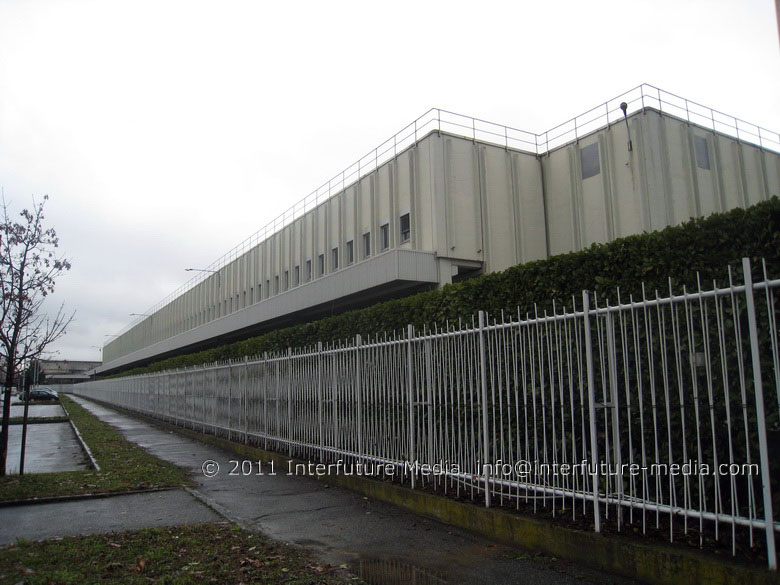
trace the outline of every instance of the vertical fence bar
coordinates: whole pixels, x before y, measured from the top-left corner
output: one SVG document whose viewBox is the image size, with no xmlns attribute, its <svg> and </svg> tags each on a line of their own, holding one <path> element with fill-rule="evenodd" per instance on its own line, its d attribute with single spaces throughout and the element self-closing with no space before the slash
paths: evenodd
<svg viewBox="0 0 780 585">
<path fill-rule="evenodd" d="M 620 429 L 620 418 L 618 388 L 617 363 L 615 333 L 612 313 L 607 312 L 605 316 L 607 330 L 606 334 L 610 403 L 613 444 L 613 463 L 615 467 L 615 488 L 617 492 L 617 512 L 618 532 L 621 528 L 623 513 L 622 507 L 624 486 Z"/>
<path fill-rule="evenodd" d="M 426 432 L 427 434 L 427 444 L 426 455 L 428 464 L 434 465 L 434 447 L 433 443 L 434 435 L 434 423 L 433 400 L 433 375 L 432 352 L 432 340 L 429 339 L 424 342 L 425 364 L 425 372 L 426 394 L 425 403 L 427 414 L 428 423 Z"/>
<path fill-rule="evenodd" d="M 771 570 L 777 570 L 777 560 L 775 546 L 774 523 L 772 505 L 768 451 L 760 360 L 751 268 L 749 258 L 743 258 L 742 260 L 751 350 L 759 442 L 759 448 L 761 467 L 763 501 L 768 565 Z"/>
<path fill-rule="evenodd" d="M 357 410 L 357 451 L 359 455 L 363 455 L 363 423 L 362 412 L 363 408 L 362 399 L 362 371 L 360 355 L 360 348 L 362 341 L 361 335 L 357 334 L 355 340 L 355 357 L 356 373 L 355 386 Z"/>
<path fill-rule="evenodd" d="M 293 444 L 292 411 L 292 406 L 291 402 L 292 398 L 292 369 L 293 365 L 292 354 L 292 348 L 288 348 L 287 357 L 287 423 L 288 453 L 291 458 L 293 454 Z"/>
<path fill-rule="evenodd" d="M 242 411 L 244 416 L 243 421 L 244 443 L 248 445 L 248 414 L 249 416 L 248 407 L 248 378 L 249 380 L 248 356 L 245 356 L 244 361 L 244 382 L 242 390 Z"/>
<path fill-rule="evenodd" d="M 408 464 L 412 470 L 411 477 L 411 488 L 415 489 L 415 477 L 416 473 L 415 458 L 414 412 L 413 372 L 413 354 L 412 339 L 414 335 L 414 326 L 410 324 L 407 329 L 407 384 L 408 416 L 409 448 Z"/>
<path fill-rule="evenodd" d="M 487 374 L 485 340 L 485 315 L 484 311 L 479 311 L 479 344 L 480 366 L 480 380 L 482 403 L 482 440 L 483 446 L 482 453 L 483 459 L 482 463 L 483 467 L 485 488 L 485 507 L 490 507 L 491 502 L 490 491 L 490 472 L 489 449 L 488 411 L 487 394 Z"/>
<path fill-rule="evenodd" d="M 322 382 L 322 343 L 321 341 L 317 343 L 317 358 L 316 362 L 317 372 L 317 415 L 318 433 L 319 455 L 320 461 L 324 461 L 324 446 L 323 423 L 323 405 Z"/>
<path fill-rule="evenodd" d="M 229 360 L 227 369 L 228 377 L 228 413 L 227 424 L 228 432 L 227 436 L 228 440 L 232 440 L 232 421 L 231 417 L 232 413 L 232 360 Z"/>
<path fill-rule="evenodd" d="M 584 335 L 586 350 L 587 382 L 588 388 L 589 417 L 591 450 L 591 459 L 590 464 L 592 479 L 593 494 L 594 528 L 595 532 L 601 532 L 598 465 L 598 449 L 596 425 L 595 398 L 595 386 L 593 354 L 590 326 L 590 301 L 588 292 L 583 290 L 583 303 Z"/>
</svg>

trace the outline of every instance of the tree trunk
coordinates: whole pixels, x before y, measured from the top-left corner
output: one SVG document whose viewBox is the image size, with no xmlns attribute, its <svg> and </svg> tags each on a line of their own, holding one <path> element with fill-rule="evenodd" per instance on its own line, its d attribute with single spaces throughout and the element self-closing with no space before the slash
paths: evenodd
<svg viewBox="0 0 780 585">
<path fill-rule="evenodd" d="M 9 431 L 11 396 L 11 388 L 13 387 L 14 373 L 14 369 L 13 365 L 15 356 L 9 356 L 6 362 L 6 374 L 4 388 L 2 418 L 2 428 L 0 432 L 0 477 L 6 476 L 6 463 L 8 448 Z"/>
</svg>

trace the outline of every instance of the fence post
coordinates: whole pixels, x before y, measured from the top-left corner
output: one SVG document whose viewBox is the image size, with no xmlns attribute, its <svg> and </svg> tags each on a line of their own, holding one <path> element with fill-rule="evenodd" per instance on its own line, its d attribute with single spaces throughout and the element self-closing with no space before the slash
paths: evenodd
<svg viewBox="0 0 780 585">
<path fill-rule="evenodd" d="M 414 412 L 413 371 L 413 358 L 412 339 L 414 335 L 414 326 L 409 324 L 407 330 L 407 384 L 409 439 L 409 451 L 408 464 L 412 470 L 411 477 L 411 488 L 415 489 L 415 479 L 417 471 L 415 464 L 415 451 Z"/>
<path fill-rule="evenodd" d="M 616 474 L 615 483 L 618 501 L 617 510 L 618 530 L 620 530 L 623 516 L 622 503 L 624 487 L 620 430 L 620 421 L 617 365 L 616 344 L 613 317 L 608 311 L 605 316 L 607 327 L 606 337 L 608 356 L 610 400 L 612 431 L 612 441 L 613 459 Z"/>
<path fill-rule="evenodd" d="M 317 344 L 317 402 L 318 410 L 317 415 L 319 444 L 320 448 L 320 461 L 324 461 L 323 410 L 322 381 L 322 343 L 320 340 Z"/>
<path fill-rule="evenodd" d="M 589 306 L 590 302 L 588 291 L 582 291 L 583 299 L 584 334 L 586 349 L 588 395 L 591 451 L 591 459 L 590 464 L 593 488 L 594 529 L 597 533 L 601 531 L 600 520 L 600 511 L 598 465 L 598 448 L 596 426 L 595 399 L 595 387 L 593 357 L 590 323 Z"/>
<path fill-rule="evenodd" d="M 239 436 L 242 428 L 243 401 L 242 369 L 239 364 L 237 371 L 238 380 L 237 383 L 238 396 L 237 397 L 239 401 L 238 416 L 236 423 L 236 428 L 237 429 Z"/>
<path fill-rule="evenodd" d="M 276 372 L 275 381 L 275 389 L 274 430 L 275 428 L 274 438 L 276 441 L 276 447 L 281 453 L 281 442 L 283 442 L 279 409 L 280 397 L 281 371 L 280 357 L 274 360 L 275 372 Z"/>
<path fill-rule="evenodd" d="M 483 466 L 485 489 L 485 506 L 490 507 L 491 502 L 490 489 L 489 437 L 488 428 L 487 379 L 485 339 L 484 326 L 485 328 L 485 315 L 484 311 L 479 311 L 478 315 L 479 319 L 479 343 L 480 365 L 480 380 L 482 403 L 482 418 Z"/>
<path fill-rule="evenodd" d="M 269 433 L 268 414 L 268 398 L 267 393 L 269 375 L 268 374 L 268 366 L 267 362 L 268 358 L 268 352 L 264 352 L 263 357 L 263 382 L 262 386 L 263 390 L 263 422 L 264 450 L 268 451 L 268 437 Z"/>
<path fill-rule="evenodd" d="M 435 461 L 434 454 L 434 423 L 433 400 L 433 387 L 432 342 L 429 338 L 424 344 L 425 350 L 426 389 L 426 406 L 428 423 L 427 426 L 427 459 L 429 465 L 433 465 Z"/>
<path fill-rule="evenodd" d="M 248 361 L 248 356 L 245 356 L 244 361 L 244 381 L 243 392 L 242 409 L 244 416 L 244 443 L 248 445 L 248 414 L 249 416 L 248 407 L 248 386 L 249 382 Z"/>
<path fill-rule="evenodd" d="M 232 358 L 228 362 L 228 409 L 227 432 L 227 437 L 228 441 L 232 440 Z"/>
<path fill-rule="evenodd" d="M 361 369 L 360 348 L 362 340 L 361 336 L 357 333 L 355 340 L 356 387 L 357 421 L 357 451 L 360 456 L 364 455 L 363 448 L 363 441 L 362 424 L 363 420 L 362 415 L 362 388 Z"/>
<path fill-rule="evenodd" d="M 754 388 L 757 416 L 763 501 L 768 565 L 771 570 L 777 570 L 777 563 L 774 533 L 774 525 L 767 440 L 760 360 L 751 268 L 749 258 L 743 258 L 742 260 L 748 318 L 753 374 Z"/>
<path fill-rule="evenodd" d="M 287 373 L 287 417 L 288 427 L 287 431 L 288 441 L 288 454 L 291 459 L 292 457 L 293 432 L 292 425 L 292 408 L 291 404 L 292 386 L 292 347 L 288 348 Z"/>
</svg>

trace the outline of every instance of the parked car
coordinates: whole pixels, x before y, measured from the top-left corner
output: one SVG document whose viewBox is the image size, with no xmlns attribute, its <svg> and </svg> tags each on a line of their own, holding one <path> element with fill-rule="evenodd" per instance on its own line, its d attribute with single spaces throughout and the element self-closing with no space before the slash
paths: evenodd
<svg viewBox="0 0 780 585">
<path fill-rule="evenodd" d="M 58 401 L 59 397 L 57 393 L 50 388 L 46 387 L 39 387 L 41 388 L 36 388 L 30 391 L 30 401 Z"/>
</svg>

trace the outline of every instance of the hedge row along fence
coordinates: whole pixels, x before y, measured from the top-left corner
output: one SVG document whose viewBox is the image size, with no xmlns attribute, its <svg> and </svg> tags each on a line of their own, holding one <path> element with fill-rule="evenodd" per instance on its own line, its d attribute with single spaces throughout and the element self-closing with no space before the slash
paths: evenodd
<svg viewBox="0 0 780 585">
<path fill-rule="evenodd" d="M 725 283 L 729 277 L 723 266 L 739 264 L 741 258 L 765 259 L 769 274 L 780 274 L 780 200 L 777 196 L 748 208 L 720 213 L 655 232 L 621 238 L 607 244 L 595 244 L 580 252 L 563 254 L 524 264 L 445 287 L 311 322 L 273 331 L 253 338 L 190 354 L 173 357 L 111 376 L 116 377 L 141 374 L 285 351 L 291 347 L 303 347 L 344 340 L 355 336 L 374 337 L 383 333 L 402 332 L 411 324 L 420 329 L 468 319 L 481 310 L 493 315 L 541 312 L 555 301 L 570 306 L 572 298 L 581 298 L 581 290 L 588 290 L 605 299 L 615 295 L 618 288 L 623 298 L 642 295 L 642 282 L 648 292 L 697 286 L 697 276 L 705 282 Z"/>
</svg>

